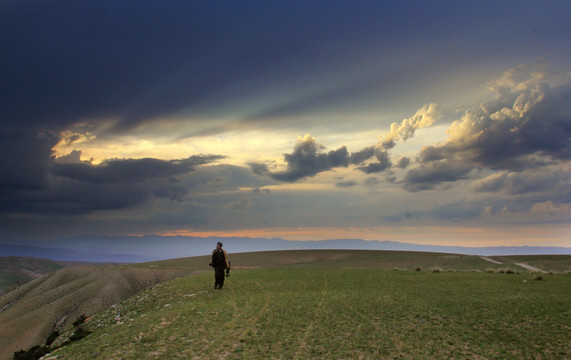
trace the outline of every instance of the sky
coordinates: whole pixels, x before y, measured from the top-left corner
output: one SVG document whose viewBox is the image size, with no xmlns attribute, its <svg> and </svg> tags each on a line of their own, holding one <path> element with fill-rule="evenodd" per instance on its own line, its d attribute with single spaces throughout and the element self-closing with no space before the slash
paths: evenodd
<svg viewBox="0 0 571 360">
<path fill-rule="evenodd" d="M 354 238 L 458 246 L 571 246 L 571 22 L 571 3 L 567 1 L 150 1 L 0 1 L 0 236 L 23 242 L 87 235 L 142 235 L 237 236 L 307 240 Z"/>
</svg>

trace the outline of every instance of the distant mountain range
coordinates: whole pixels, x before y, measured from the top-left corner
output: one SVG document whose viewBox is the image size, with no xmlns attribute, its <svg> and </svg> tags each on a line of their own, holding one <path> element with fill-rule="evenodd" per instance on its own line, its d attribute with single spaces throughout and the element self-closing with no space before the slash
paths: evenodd
<svg viewBox="0 0 571 360">
<path fill-rule="evenodd" d="M 120 254 L 114 253 L 114 249 L 110 248 L 103 252 L 92 251 L 88 248 L 81 250 L 76 250 L 58 247 L 45 247 L 22 245 L 0 244 L 0 256 L 16 256 L 40 258 L 48 259 L 56 261 L 70 261 L 79 262 L 102 263 L 132 263 L 154 261 L 160 258 L 149 256 L 139 256 L 135 254 Z"/>
<path fill-rule="evenodd" d="M 136 236 L 85 236 L 45 241 L 27 242 L 23 243 L 13 239 L 0 239 L 0 256 L 15 256 L 38 257 L 60 261 L 70 261 L 132 263 L 209 254 L 219 240 L 224 243 L 224 248 L 230 253 L 259 251 L 309 249 L 346 249 L 412 251 L 452 253 L 471 255 L 537 255 L 544 254 L 571 255 L 571 247 L 506 246 L 496 247 L 477 247 L 422 245 L 389 241 L 367 241 L 359 239 L 344 239 L 313 241 L 293 241 L 276 238 L 216 237 L 202 238 L 198 237 L 149 235 L 140 237 Z"/>
</svg>

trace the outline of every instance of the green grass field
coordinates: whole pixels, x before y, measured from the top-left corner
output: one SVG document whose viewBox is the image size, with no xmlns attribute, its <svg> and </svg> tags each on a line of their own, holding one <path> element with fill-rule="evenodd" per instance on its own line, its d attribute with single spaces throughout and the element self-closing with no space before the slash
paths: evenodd
<svg viewBox="0 0 571 360">
<path fill-rule="evenodd" d="M 547 274 L 538 282 L 531 273 L 512 274 L 460 272 L 399 271 L 375 269 L 341 269 L 333 267 L 294 267 L 236 270 L 228 280 L 223 291 L 212 291 L 213 274 L 209 273 L 172 280 L 144 291 L 98 315 L 85 325 L 94 332 L 84 339 L 55 351 L 58 359 L 319 359 L 560 359 L 571 357 L 571 279 L 569 275 Z"/>
</svg>

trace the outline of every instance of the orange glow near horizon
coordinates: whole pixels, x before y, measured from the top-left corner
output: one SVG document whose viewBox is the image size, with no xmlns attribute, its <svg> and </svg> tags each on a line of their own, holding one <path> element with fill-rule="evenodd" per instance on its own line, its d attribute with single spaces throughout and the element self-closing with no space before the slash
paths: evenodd
<svg viewBox="0 0 571 360">
<path fill-rule="evenodd" d="M 407 227 L 351 228 L 347 229 L 341 228 L 272 228 L 214 231 L 203 231 L 181 230 L 164 232 L 156 235 L 169 236 L 223 237 L 278 238 L 294 241 L 315 241 L 337 239 L 360 239 L 368 241 L 391 241 L 423 245 L 462 246 L 475 247 L 498 246 L 560 246 L 567 247 L 571 246 L 571 242 L 564 229 L 553 227 L 548 228 L 516 227 L 488 228 L 423 226 L 425 227 Z"/>
</svg>

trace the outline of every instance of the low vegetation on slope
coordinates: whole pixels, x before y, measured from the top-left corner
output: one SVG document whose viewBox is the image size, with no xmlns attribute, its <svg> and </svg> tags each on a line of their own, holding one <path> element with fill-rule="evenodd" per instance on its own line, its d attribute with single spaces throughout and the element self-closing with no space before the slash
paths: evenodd
<svg viewBox="0 0 571 360">
<path fill-rule="evenodd" d="M 54 272 L 32 281 L 0 297 L 0 359 L 9 359 L 15 351 L 29 348 L 35 345 L 42 344 L 53 330 L 61 331 L 69 328 L 74 320 L 82 314 L 93 314 L 125 299 L 144 289 L 169 279 L 189 273 L 183 270 L 165 270 L 135 269 L 123 266 L 105 265 L 107 266 L 86 266 L 67 268 Z"/>
<path fill-rule="evenodd" d="M 57 262 L 45 259 L 21 257 L 0 257 L 0 296 L 15 288 L 41 276 L 64 267 L 63 265 Z"/>
<path fill-rule="evenodd" d="M 338 269 L 330 267 L 287 267 L 279 268 L 236 271 L 228 280 L 223 291 L 212 291 L 212 273 L 172 280 L 148 289 L 94 317 L 85 325 L 93 333 L 82 340 L 53 352 L 57 359 L 270 359 L 344 358 L 355 359 L 400 358 L 405 359 L 493 358 L 510 359 L 534 358 L 551 359 L 570 358 L 569 338 L 571 319 L 571 280 L 568 275 L 546 275 L 542 281 L 536 281 L 531 273 L 509 275 L 496 273 L 405 271 L 359 269 Z"/>
</svg>

